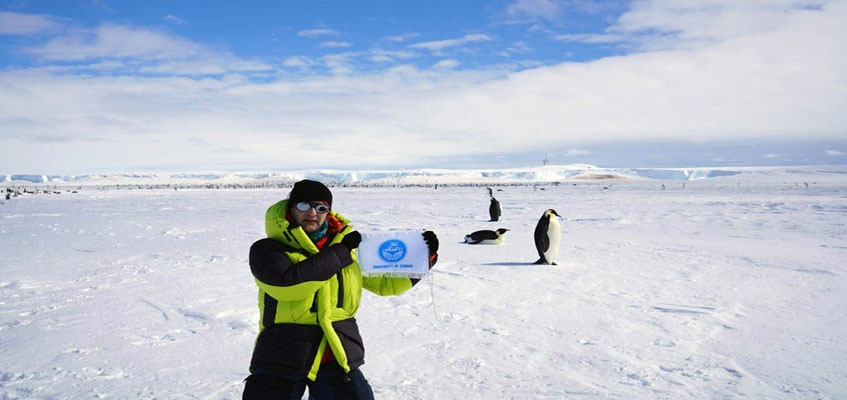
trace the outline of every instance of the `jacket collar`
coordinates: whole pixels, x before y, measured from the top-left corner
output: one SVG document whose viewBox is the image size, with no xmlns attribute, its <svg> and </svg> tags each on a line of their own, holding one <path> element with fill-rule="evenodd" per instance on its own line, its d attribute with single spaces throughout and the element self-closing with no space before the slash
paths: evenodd
<svg viewBox="0 0 847 400">
<path fill-rule="evenodd" d="M 265 220 L 265 226 L 267 237 L 281 241 L 287 245 L 297 249 L 301 249 L 313 254 L 318 252 L 318 249 L 301 227 L 292 227 L 292 225 L 286 217 L 288 209 L 288 200 L 284 199 L 269 207 L 266 213 Z M 349 220 L 333 210 L 330 210 L 330 214 L 327 219 L 333 218 L 339 222 L 338 231 L 345 233 L 352 229 Z M 334 223 L 330 223 L 330 230 L 334 229 Z M 335 238 L 334 242 L 340 239 Z"/>
</svg>

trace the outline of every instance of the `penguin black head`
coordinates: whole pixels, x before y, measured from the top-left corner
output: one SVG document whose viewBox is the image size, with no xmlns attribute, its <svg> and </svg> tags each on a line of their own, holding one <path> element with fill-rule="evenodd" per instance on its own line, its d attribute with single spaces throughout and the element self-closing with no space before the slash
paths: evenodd
<svg viewBox="0 0 847 400">
<path fill-rule="evenodd" d="M 498 234 L 502 235 L 503 234 L 508 231 L 510 230 L 505 228 L 504 228 L 500 228 L 496 230 Z"/>
</svg>

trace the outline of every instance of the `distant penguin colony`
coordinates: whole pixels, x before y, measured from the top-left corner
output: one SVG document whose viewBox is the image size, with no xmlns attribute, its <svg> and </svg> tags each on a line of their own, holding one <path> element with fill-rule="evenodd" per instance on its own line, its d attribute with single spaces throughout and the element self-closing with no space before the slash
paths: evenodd
<svg viewBox="0 0 847 400">
<path fill-rule="evenodd" d="M 501 228 L 495 231 L 491 230 L 479 230 L 465 236 L 465 243 L 472 244 L 502 244 L 504 240 L 504 234 L 509 229 Z"/>
<path fill-rule="evenodd" d="M 539 260 L 534 263 L 539 264 L 557 265 L 555 261 L 558 255 L 561 234 L 559 220 L 559 216 L 556 211 L 552 209 L 547 209 L 539 220 L 536 226 L 534 234 L 535 246 L 539 256 Z"/>
</svg>

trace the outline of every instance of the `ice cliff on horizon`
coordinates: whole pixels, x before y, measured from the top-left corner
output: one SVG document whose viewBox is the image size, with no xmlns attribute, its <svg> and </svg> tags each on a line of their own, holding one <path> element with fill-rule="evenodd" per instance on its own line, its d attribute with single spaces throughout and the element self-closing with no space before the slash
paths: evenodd
<svg viewBox="0 0 847 400">
<path fill-rule="evenodd" d="M 202 185 L 207 184 L 250 184 L 290 182 L 306 178 L 333 184 L 375 185 L 398 184 L 491 184 L 536 183 L 581 180 L 621 179 L 625 180 L 644 179 L 674 181 L 690 181 L 750 173 L 782 175 L 789 173 L 826 173 L 847 174 L 847 166 L 768 167 L 628 168 L 603 168 L 582 164 L 573 164 L 501 169 L 447 169 L 377 170 L 348 171 L 340 170 L 320 170 L 244 172 L 184 172 L 168 173 L 162 172 L 65 175 L 9 174 L 0 176 L 0 183 L 11 184 L 84 185 L 110 185 L 143 184 L 153 185 L 180 184 Z"/>
</svg>

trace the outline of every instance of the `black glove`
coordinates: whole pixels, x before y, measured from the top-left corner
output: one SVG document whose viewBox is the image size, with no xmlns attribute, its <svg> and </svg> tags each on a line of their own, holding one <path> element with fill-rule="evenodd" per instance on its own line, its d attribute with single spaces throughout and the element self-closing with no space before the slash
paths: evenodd
<svg viewBox="0 0 847 400">
<path fill-rule="evenodd" d="M 422 235 L 426 244 L 428 248 L 429 254 L 431 256 L 434 254 L 436 254 L 439 247 L 439 243 L 438 239 L 436 235 L 433 231 L 424 231 Z"/>
<path fill-rule="evenodd" d="M 359 245 L 361 241 L 361 234 L 357 231 L 352 231 L 347 234 L 341 239 L 340 244 L 344 245 L 351 250 L 356 249 Z"/>
</svg>

